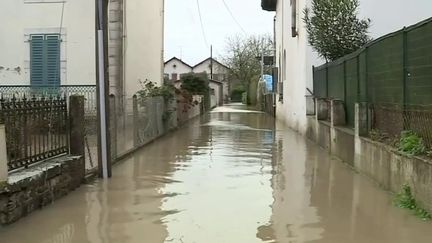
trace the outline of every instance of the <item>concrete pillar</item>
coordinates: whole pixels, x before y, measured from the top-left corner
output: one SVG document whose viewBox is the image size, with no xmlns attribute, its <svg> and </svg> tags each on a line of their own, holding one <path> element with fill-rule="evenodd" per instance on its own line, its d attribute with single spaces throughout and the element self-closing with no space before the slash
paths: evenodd
<svg viewBox="0 0 432 243">
<path fill-rule="evenodd" d="M 72 95 L 69 100 L 69 107 L 70 137 L 69 135 L 70 154 L 74 156 L 83 156 L 81 167 L 78 172 L 82 179 L 83 177 L 84 179 L 86 170 L 85 165 L 85 115 L 84 106 L 85 100 L 84 96 Z"/>
<path fill-rule="evenodd" d="M 139 145 L 139 129 L 138 108 L 138 100 L 136 95 L 134 95 L 133 98 L 133 134 L 134 148 L 137 148 Z"/>
<path fill-rule="evenodd" d="M 7 152 L 6 139 L 6 131 L 5 126 L 4 124 L 0 124 L 0 187 L 3 182 L 7 182 L 8 178 Z"/>
<path fill-rule="evenodd" d="M 316 103 L 315 101 L 316 109 L 316 119 L 319 120 L 327 120 L 328 118 L 328 109 L 329 109 L 327 100 L 323 98 L 316 98 Z"/>
<path fill-rule="evenodd" d="M 369 124 L 368 108 L 367 103 L 356 103 L 355 106 L 355 132 L 356 136 L 367 136 L 369 132 Z"/>
<path fill-rule="evenodd" d="M 332 100 L 331 103 L 331 122 L 332 126 L 345 126 L 346 124 L 346 115 L 344 103 L 342 100 Z"/>
</svg>

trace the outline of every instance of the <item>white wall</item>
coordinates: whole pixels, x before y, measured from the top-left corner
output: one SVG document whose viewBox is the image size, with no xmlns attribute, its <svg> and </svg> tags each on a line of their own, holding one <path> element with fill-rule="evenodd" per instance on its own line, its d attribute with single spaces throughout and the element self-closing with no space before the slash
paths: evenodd
<svg viewBox="0 0 432 243">
<path fill-rule="evenodd" d="M 0 54 L 0 85 L 30 85 L 30 45 L 28 41 L 31 34 L 42 34 L 59 33 L 61 23 L 62 1 L 54 0 L 44 2 L 44 0 L 2 0 L 0 10 Z M 67 0 L 65 4 L 62 28 L 61 61 L 61 79 L 63 85 L 82 84 L 95 84 L 95 59 L 94 14 L 94 2 L 86 0 Z"/>
<path fill-rule="evenodd" d="M 192 72 L 192 68 L 191 67 L 184 64 L 184 63 L 177 59 L 173 59 L 165 64 L 164 67 L 164 73 L 169 75 L 169 79 L 171 80 L 172 78 L 172 74 L 175 73 L 177 74 L 177 80 L 180 80 L 180 75 L 183 74 L 190 73 Z"/>
<path fill-rule="evenodd" d="M 206 72 L 210 79 L 211 70 L 210 65 L 211 67 L 211 63 L 210 59 L 207 59 L 207 60 L 203 62 L 198 65 L 194 66 L 193 71 L 195 73 L 201 73 Z M 215 75 L 224 74 L 224 75 L 228 74 L 228 70 L 224 67 L 220 65 L 216 62 L 213 62 L 213 75 Z M 222 81 L 224 80 L 220 80 L 218 81 Z"/>
<path fill-rule="evenodd" d="M 307 87 L 312 88 L 312 65 L 313 57 L 311 48 L 307 43 L 307 34 L 302 22 L 303 14 L 303 10 L 309 0 L 297 0 L 297 26 L 298 36 L 293 38 L 291 31 L 291 8 L 290 1 L 278 1 L 277 7 L 276 28 L 276 62 L 279 69 L 280 76 L 279 81 L 283 81 L 283 103 L 278 101 L 276 109 L 278 119 L 282 120 L 291 128 L 303 134 L 306 130 L 306 101 L 305 96 Z M 278 94 L 277 100 L 280 99 Z M 284 52 L 286 57 L 284 59 Z"/>
<path fill-rule="evenodd" d="M 140 81 L 150 80 L 160 85 L 163 83 L 163 67 L 164 19 L 164 0 L 127 0 L 124 14 L 126 15 L 125 60 L 125 90 L 127 98 L 132 96 L 141 89 Z"/>
<path fill-rule="evenodd" d="M 225 67 L 221 65 L 217 62 L 213 62 L 213 79 L 216 80 L 223 82 L 223 87 L 222 92 L 223 92 L 222 96 L 224 101 L 225 99 L 227 102 L 230 95 L 229 92 L 229 82 L 227 78 L 228 72 L 229 70 Z M 196 73 L 201 73 L 205 72 L 207 73 L 209 78 L 210 78 L 211 70 L 210 66 L 211 64 L 210 58 L 199 65 L 197 65 L 193 68 L 193 72 Z M 224 77 L 223 79 L 219 78 L 222 75 Z"/>
<path fill-rule="evenodd" d="M 222 104 L 221 95 L 222 84 L 214 82 L 209 82 L 209 88 L 212 90 L 214 90 L 214 96 L 212 93 L 210 96 L 210 102 L 211 108 L 213 108 Z"/>
</svg>

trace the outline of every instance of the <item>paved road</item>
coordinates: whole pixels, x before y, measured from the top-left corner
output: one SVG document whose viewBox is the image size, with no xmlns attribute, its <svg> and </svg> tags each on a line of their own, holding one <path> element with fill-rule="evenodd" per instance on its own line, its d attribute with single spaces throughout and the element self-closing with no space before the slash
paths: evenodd
<svg viewBox="0 0 432 243">
<path fill-rule="evenodd" d="M 432 225 L 421 221 L 407 212 L 392 206 L 390 195 L 381 190 L 367 179 L 354 173 L 347 167 L 338 161 L 333 160 L 327 153 L 314 144 L 279 124 L 275 125 L 272 118 L 264 114 L 246 110 L 240 106 L 228 106 L 217 109 L 205 118 L 194 120 L 186 127 L 153 143 L 115 167 L 113 179 L 107 182 L 98 181 L 84 186 L 52 205 L 6 228 L 0 229 L 0 243 L 44 243 L 109 243 L 157 243 L 161 242 L 188 243 L 249 243 L 260 242 L 299 243 L 307 242 L 330 243 L 412 243 L 432 243 Z"/>
</svg>

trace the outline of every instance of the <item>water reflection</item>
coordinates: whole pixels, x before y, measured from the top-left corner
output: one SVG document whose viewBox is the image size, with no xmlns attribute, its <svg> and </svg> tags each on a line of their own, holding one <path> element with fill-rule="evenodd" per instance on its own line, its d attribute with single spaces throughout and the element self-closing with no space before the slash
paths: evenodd
<svg viewBox="0 0 432 243">
<path fill-rule="evenodd" d="M 406 212 L 391 206 L 391 197 L 362 176 L 357 175 L 341 163 L 332 159 L 325 151 L 278 123 L 275 128 L 274 119 L 262 113 L 247 110 L 240 106 L 231 106 L 217 109 L 203 118 L 194 120 L 186 127 L 153 143 L 115 167 L 113 179 L 107 182 L 99 181 L 86 185 L 50 206 L 8 227 L 0 229 L 0 242 L 69 243 L 105 243 L 109 242 L 134 243 L 148 242 L 209 243 L 215 242 L 240 243 L 267 242 L 290 243 L 316 242 L 320 243 L 431 242 L 430 223 L 424 223 Z"/>
<path fill-rule="evenodd" d="M 431 242 L 432 234 L 428 231 L 432 224 L 423 222 L 404 211 L 392 206 L 391 195 L 384 192 L 367 179 L 355 173 L 345 165 L 331 157 L 319 147 L 278 123 L 276 127 L 276 141 L 277 147 L 274 152 L 273 161 L 275 174 L 272 178 L 272 185 L 274 201 L 272 205 L 272 215 L 268 223 L 258 227 L 257 237 L 264 242 L 304 242 L 341 243 L 350 242 L 357 243 L 371 242 L 375 243 L 388 242 Z"/>
</svg>

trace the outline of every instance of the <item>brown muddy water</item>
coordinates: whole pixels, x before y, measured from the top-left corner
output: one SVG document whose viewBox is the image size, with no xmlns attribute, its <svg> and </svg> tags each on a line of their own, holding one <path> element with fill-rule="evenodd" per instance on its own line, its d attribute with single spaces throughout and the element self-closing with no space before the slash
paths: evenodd
<svg viewBox="0 0 432 243">
<path fill-rule="evenodd" d="M 399 243 L 432 243 L 432 224 L 420 220 L 408 212 L 392 206 L 392 197 L 365 178 L 352 172 L 348 167 L 333 159 L 323 150 L 280 124 L 275 124 L 272 118 L 264 114 L 249 111 L 240 106 L 228 106 L 216 110 L 206 117 L 192 121 L 189 125 L 165 137 L 146 147 L 114 168 L 114 178 L 107 182 L 99 181 L 84 186 L 52 205 L 25 218 L 13 225 L 0 229 L 0 243 L 76 243 L 118 243 L 158 243 L 162 242 L 187 243 L 245 243 L 264 242 L 293 243 L 313 242 L 322 243 L 380 243 L 384 242 Z"/>
</svg>

